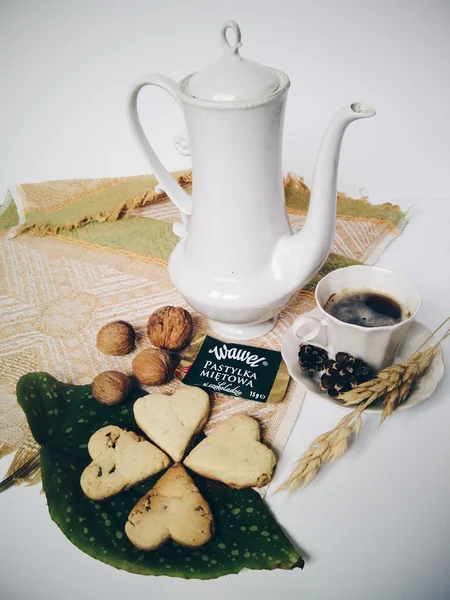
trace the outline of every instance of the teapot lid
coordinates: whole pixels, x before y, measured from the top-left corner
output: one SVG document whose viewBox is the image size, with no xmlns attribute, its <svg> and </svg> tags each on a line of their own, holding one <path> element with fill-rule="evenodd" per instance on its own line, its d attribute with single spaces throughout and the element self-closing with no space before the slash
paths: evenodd
<svg viewBox="0 0 450 600">
<path fill-rule="evenodd" d="M 240 56 L 239 51 L 241 45 L 241 31 L 236 21 L 227 21 L 221 27 L 221 44 L 226 51 L 221 59 L 199 71 L 193 74 L 188 80 L 184 91 L 198 99 L 217 101 L 231 101 L 250 100 L 266 96 L 274 92 L 279 86 L 279 80 L 275 71 L 271 69 Z M 227 29 L 234 31 L 235 39 L 231 44 L 227 37 Z"/>
</svg>

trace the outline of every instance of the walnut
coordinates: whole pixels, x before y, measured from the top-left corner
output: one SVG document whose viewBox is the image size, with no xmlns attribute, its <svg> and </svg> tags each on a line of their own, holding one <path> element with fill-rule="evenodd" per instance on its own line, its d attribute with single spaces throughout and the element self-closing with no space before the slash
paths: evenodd
<svg viewBox="0 0 450 600">
<path fill-rule="evenodd" d="M 124 321 L 115 321 L 105 325 L 98 331 L 96 343 L 98 349 L 105 354 L 112 355 L 125 355 L 133 350 L 135 342 L 135 333 L 133 327 L 128 323 Z"/>
<path fill-rule="evenodd" d="M 98 402 L 105 405 L 114 405 L 119 403 L 126 399 L 130 395 L 132 388 L 132 383 L 129 377 L 122 373 L 114 371 L 105 371 L 96 376 L 92 384 L 92 393 Z"/>
<path fill-rule="evenodd" d="M 160 385 L 170 380 L 173 375 L 173 365 L 172 360 L 169 354 L 159 349 L 153 348 L 141 351 L 134 359 L 132 365 L 133 373 L 140 383 L 147 385 Z"/>
<path fill-rule="evenodd" d="M 149 338 L 152 344 L 157 347 L 176 352 L 182 349 L 188 345 L 192 338 L 193 326 L 192 318 L 189 312 L 180 307 L 167 306 L 159 309 L 152 313 L 148 321 L 147 330 Z"/>
</svg>

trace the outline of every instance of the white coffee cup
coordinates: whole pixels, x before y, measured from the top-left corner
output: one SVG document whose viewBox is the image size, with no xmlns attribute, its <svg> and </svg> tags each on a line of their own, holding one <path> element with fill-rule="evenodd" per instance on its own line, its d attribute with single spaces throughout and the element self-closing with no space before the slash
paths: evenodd
<svg viewBox="0 0 450 600">
<path fill-rule="evenodd" d="M 320 318 L 303 315 L 297 318 L 292 326 L 294 334 L 300 342 L 313 341 L 325 329 L 326 343 L 317 345 L 326 347 L 332 357 L 341 350 L 365 361 L 377 371 L 393 363 L 396 352 L 406 333 L 421 307 L 421 298 L 417 289 L 405 276 L 377 267 L 358 265 L 335 270 L 324 277 L 318 284 L 315 291 L 315 297 Z M 369 291 L 386 295 L 397 301 L 402 308 L 402 321 L 394 325 L 375 327 L 365 327 L 340 321 L 324 310 L 325 305 L 332 295 L 345 290 Z"/>
</svg>

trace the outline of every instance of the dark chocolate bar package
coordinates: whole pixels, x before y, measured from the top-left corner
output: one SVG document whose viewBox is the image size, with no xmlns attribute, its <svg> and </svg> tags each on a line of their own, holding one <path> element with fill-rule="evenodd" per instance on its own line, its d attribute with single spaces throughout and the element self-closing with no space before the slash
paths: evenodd
<svg viewBox="0 0 450 600">
<path fill-rule="evenodd" d="M 289 380 L 289 374 L 280 352 L 264 348 L 243 345 L 232 342 L 223 342 L 204 334 L 197 334 L 183 356 L 180 363 L 175 372 L 176 377 L 188 385 L 200 387 L 208 391 L 212 391 L 264 403 L 276 403 L 281 402 L 286 392 Z"/>
</svg>

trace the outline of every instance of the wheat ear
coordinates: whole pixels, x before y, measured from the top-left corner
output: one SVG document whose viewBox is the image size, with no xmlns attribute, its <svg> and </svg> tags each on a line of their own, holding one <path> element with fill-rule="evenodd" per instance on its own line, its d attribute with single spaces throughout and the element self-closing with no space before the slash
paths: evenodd
<svg viewBox="0 0 450 600">
<path fill-rule="evenodd" d="M 338 458 L 344 454 L 348 447 L 349 441 L 353 432 L 356 437 L 359 433 L 362 423 L 362 412 L 370 402 L 366 402 L 344 417 L 340 420 L 333 430 L 327 432 L 321 435 L 312 442 L 308 449 L 298 461 L 293 471 L 289 477 L 277 490 L 278 491 L 289 489 L 290 494 L 302 484 L 304 488 L 311 482 L 325 463 Z"/>
<path fill-rule="evenodd" d="M 353 406 L 365 401 L 372 397 L 374 401 L 383 397 L 384 408 L 381 419 L 382 423 L 388 415 L 392 414 L 393 410 L 406 400 L 409 395 L 412 386 L 423 374 L 429 366 L 437 351 L 437 347 L 433 347 L 424 351 L 414 353 L 406 362 L 395 364 L 380 371 L 374 379 L 370 380 L 339 396 L 339 399 L 347 406 Z"/>
</svg>

